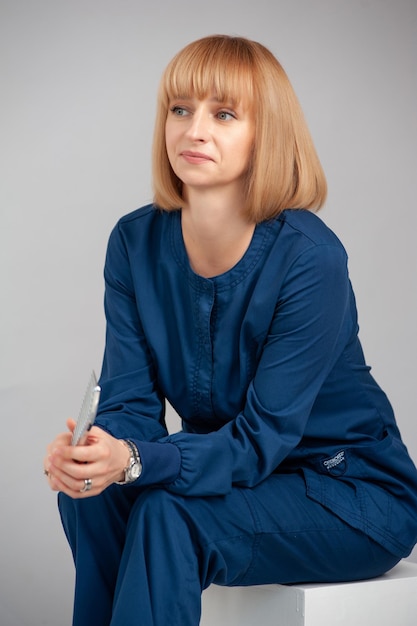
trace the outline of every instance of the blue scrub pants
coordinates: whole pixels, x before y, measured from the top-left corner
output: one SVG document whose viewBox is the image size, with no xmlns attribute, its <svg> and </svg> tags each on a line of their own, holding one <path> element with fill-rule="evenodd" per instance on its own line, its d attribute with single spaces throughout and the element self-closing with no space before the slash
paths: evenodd
<svg viewBox="0 0 417 626">
<path fill-rule="evenodd" d="M 76 581 L 73 626 L 198 626 L 201 612 L 201 591 L 212 583 L 229 586 L 274 583 L 318 582 L 352 580 L 374 577 L 392 568 L 399 559 L 388 552 L 364 534 L 350 527 L 331 512 L 307 497 L 303 476 L 296 474 L 284 475 L 274 474 L 256 487 L 249 489 L 235 488 L 226 496 L 204 497 L 186 497 L 170 493 L 163 488 L 141 489 L 137 487 L 112 485 L 99 496 L 76 500 L 59 493 L 59 506 L 64 528 L 72 550 L 76 568 Z"/>
</svg>

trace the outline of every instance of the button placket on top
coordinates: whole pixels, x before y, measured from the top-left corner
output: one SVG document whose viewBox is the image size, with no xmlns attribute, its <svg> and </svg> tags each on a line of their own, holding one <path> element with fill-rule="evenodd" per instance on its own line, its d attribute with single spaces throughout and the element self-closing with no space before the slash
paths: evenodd
<svg viewBox="0 0 417 626">
<path fill-rule="evenodd" d="M 196 418 L 212 418 L 211 387 L 213 375 L 213 353 L 212 330 L 211 319 L 215 301 L 215 286 L 212 280 L 195 275 L 194 284 L 194 316 L 198 333 L 198 344 L 192 383 L 193 413 Z"/>
</svg>

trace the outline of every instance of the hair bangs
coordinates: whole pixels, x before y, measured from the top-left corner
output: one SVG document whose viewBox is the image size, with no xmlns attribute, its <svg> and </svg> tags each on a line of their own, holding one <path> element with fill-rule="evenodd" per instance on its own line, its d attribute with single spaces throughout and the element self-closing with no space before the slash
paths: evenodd
<svg viewBox="0 0 417 626">
<path fill-rule="evenodd" d="M 167 67 L 162 85 L 166 97 L 168 101 L 178 98 L 196 98 L 200 100 L 212 95 L 222 103 L 243 104 L 253 102 L 253 70 L 249 51 L 240 41 L 233 38 L 225 39 L 220 37 L 210 44 L 205 40 L 200 40 L 189 46 L 178 54 Z"/>
</svg>

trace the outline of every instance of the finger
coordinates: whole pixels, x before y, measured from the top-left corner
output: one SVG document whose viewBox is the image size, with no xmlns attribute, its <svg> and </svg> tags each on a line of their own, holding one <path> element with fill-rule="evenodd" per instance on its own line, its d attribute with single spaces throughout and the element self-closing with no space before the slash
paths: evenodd
<svg viewBox="0 0 417 626">
<path fill-rule="evenodd" d="M 60 447 L 68 445 L 70 437 L 70 433 L 63 433 L 57 436 L 54 441 L 47 445 L 46 455 L 43 460 L 43 468 L 45 476 L 49 479 L 49 474 L 51 470 L 51 459 L 54 451 Z"/>
<path fill-rule="evenodd" d="M 61 473 L 55 476 L 52 475 L 52 488 L 56 491 L 62 492 L 74 499 L 88 498 L 89 497 L 99 495 L 106 486 L 100 478 L 85 478 L 76 480 L 69 476 Z"/>
<path fill-rule="evenodd" d="M 52 483 L 51 478 L 52 480 L 52 475 L 49 470 L 45 468 L 46 463 L 44 461 L 44 468 L 43 472 L 46 479 L 50 487 L 52 487 Z"/>
<path fill-rule="evenodd" d="M 53 441 L 48 444 L 47 448 L 51 450 L 57 447 L 65 445 L 70 445 L 71 441 L 71 433 L 67 432 L 66 432 L 58 434 Z"/>
<path fill-rule="evenodd" d="M 107 452 L 104 446 L 98 444 L 94 444 L 86 446 L 72 446 L 71 443 L 66 440 L 66 445 L 59 445 L 50 451 L 50 459 L 51 463 L 60 465 L 63 462 L 89 463 L 98 461 L 102 458 L 106 458 Z M 67 434 L 70 438 L 70 433 Z"/>
<path fill-rule="evenodd" d="M 69 462 L 63 461 L 59 463 L 51 463 L 48 473 L 48 478 L 51 485 L 56 490 L 61 490 L 67 493 L 69 491 L 73 492 L 78 491 L 83 488 L 85 479 L 90 477 L 90 473 L 94 473 L 94 468 L 89 465 L 91 464 L 78 464 L 74 462 Z"/>
<path fill-rule="evenodd" d="M 59 446 L 53 449 L 46 460 L 46 468 L 50 470 L 53 473 L 63 472 L 64 473 L 77 478 L 84 476 L 85 471 L 84 467 L 86 463 L 95 462 L 99 457 L 98 451 L 88 451 L 88 454 L 81 448 L 70 445 L 66 445 L 64 446 Z"/>
<path fill-rule="evenodd" d="M 92 426 L 85 434 L 83 441 L 83 446 L 90 446 L 96 444 L 100 444 L 105 443 L 106 440 L 112 437 L 102 429 L 96 426 Z"/>
<path fill-rule="evenodd" d="M 76 425 L 76 421 L 74 419 L 70 418 L 68 418 L 66 422 L 66 424 L 71 433 L 75 430 Z"/>
<path fill-rule="evenodd" d="M 81 478 L 77 479 L 66 474 L 61 472 L 57 472 L 56 474 L 52 474 L 52 482 L 54 490 L 61 491 L 66 494 L 73 498 L 83 497 L 92 490 L 93 479 Z M 89 491 L 85 490 L 86 480 L 91 482 L 87 482 L 90 486 Z"/>
</svg>

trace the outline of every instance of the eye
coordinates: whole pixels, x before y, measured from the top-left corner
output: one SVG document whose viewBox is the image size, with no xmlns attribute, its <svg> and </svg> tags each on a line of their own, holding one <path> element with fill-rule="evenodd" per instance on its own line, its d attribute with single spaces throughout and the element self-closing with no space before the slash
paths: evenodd
<svg viewBox="0 0 417 626">
<path fill-rule="evenodd" d="M 228 121 L 236 118 L 235 114 L 229 111 L 225 110 L 222 110 L 217 113 L 217 115 L 218 119 L 222 121 Z"/>
<path fill-rule="evenodd" d="M 177 105 L 175 105 L 171 107 L 170 110 L 174 115 L 179 117 L 188 115 L 190 113 L 184 107 Z"/>
</svg>

